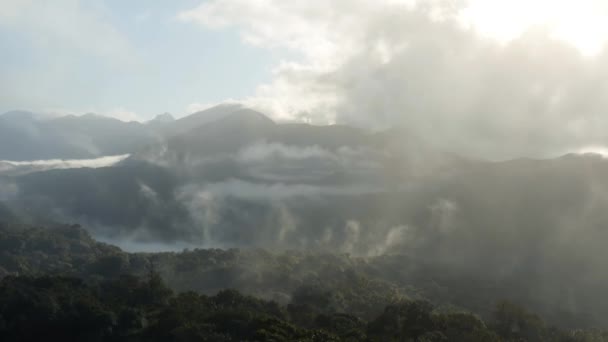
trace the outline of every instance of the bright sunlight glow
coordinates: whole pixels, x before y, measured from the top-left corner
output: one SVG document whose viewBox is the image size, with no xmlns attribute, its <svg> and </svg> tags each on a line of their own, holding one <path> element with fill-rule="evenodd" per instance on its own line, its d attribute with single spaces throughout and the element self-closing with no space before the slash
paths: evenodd
<svg viewBox="0 0 608 342">
<path fill-rule="evenodd" d="M 605 158 L 607 158 L 608 156 L 608 147 L 604 146 L 588 146 L 583 148 L 582 148 L 577 151 L 578 154 L 593 154 L 600 155 Z"/>
<path fill-rule="evenodd" d="M 585 56 L 593 56 L 599 54 L 608 39 L 608 1 L 601 0 L 469 0 L 469 7 L 461 13 L 464 22 L 471 25 L 482 34 L 492 37 L 504 42 L 517 38 L 528 29 L 536 27 L 548 30 L 553 38 L 565 41 L 573 45 Z"/>
</svg>

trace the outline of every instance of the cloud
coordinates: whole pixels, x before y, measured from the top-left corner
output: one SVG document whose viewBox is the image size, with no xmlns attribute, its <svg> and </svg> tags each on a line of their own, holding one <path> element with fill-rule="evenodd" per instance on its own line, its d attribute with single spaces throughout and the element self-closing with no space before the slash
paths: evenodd
<svg viewBox="0 0 608 342">
<path fill-rule="evenodd" d="M 151 187 L 143 182 L 139 181 L 138 183 L 140 192 L 141 195 L 150 201 L 154 203 L 158 203 L 159 197 L 158 193 Z"/>
<path fill-rule="evenodd" d="M 0 160 L 0 175 L 5 174 L 20 174 L 38 171 L 57 169 L 90 168 L 98 168 L 112 166 L 124 160 L 130 156 L 127 153 L 126 155 L 108 156 L 92 159 L 55 159 L 45 160 L 23 161 L 14 161 Z"/>
<path fill-rule="evenodd" d="M 236 155 L 236 160 L 245 163 L 255 163 L 266 164 L 274 161 L 289 162 L 293 163 L 311 161 L 340 164 L 345 167 L 354 168 L 377 168 L 381 166 L 378 163 L 382 155 L 380 151 L 362 147 L 352 148 L 347 146 L 343 146 L 333 151 L 331 151 L 318 145 L 300 146 L 292 146 L 279 143 L 271 143 L 261 142 L 242 148 Z"/>
<path fill-rule="evenodd" d="M 383 169 L 381 152 L 365 148 L 358 148 L 342 147 L 333 151 L 314 145 L 302 147 L 292 146 L 276 143 L 258 143 L 241 149 L 236 155 L 235 159 L 242 169 L 247 169 L 250 175 L 267 181 L 284 182 L 301 182 L 305 183 L 319 181 L 339 174 L 355 176 L 368 176 L 367 182 L 372 183 Z M 359 185 L 364 181 L 361 177 L 357 177 L 355 182 Z"/>
<path fill-rule="evenodd" d="M 608 125 L 608 116 L 604 115 L 608 105 L 608 53 L 599 53 L 593 57 L 585 56 L 565 39 L 557 39 L 550 27 L 528 28 L 508 41 L 489 39 L 463 24 L 463 11 L 469 8 L 461 1 L 370 1 L 366 0 L 289 2 L 279 1 L 213 0 L 180 14 L 179 19 L 215 29 L 237 28 L 246 43 L 278 51 L 289 51 L 284 55 L 293 56 L 275 67 L 273 81 L 258 87 L 256 96 L 243 99 L 243 103 L 271 113 L 276 118 L 328 123 L 338 122 L 376 128 L 398 125 L 408 127 L 415 134 L 436 145 L 462 153 L 499 159 L 521 156 L 549 156 L 577 149 L 584 145 L 608 145 L 608 135 L 603 128 Z"/>
<path fill-rule="evenodd" d="M 274 158 L 299 160 L 314 159 L 333 158 L 333 154 L 329 151 L 325 150 L 318 146 L 296 147 L 288 146 L 277 143 L 259 143 L 254 145 L 246 147 L 240 151 L 237 156 L 237 160 L 244 162 L 265 162 L 269 159 Z"/>
<path fill-rule="evenodd" d="M 253 183 L 236 179 L 226 181 L 207 184 L 203 187 L 196 185 L 190 185 L 181 190 L 185 193 L 198 193 L 200 198 L 214 197 L 230 197 L 251 200 L 282 200 L 297 197 L 306 197 L 313 198 L 321 196 L 342 195 L 351 195 L 375 193 L 379 193 L 383 190 L 375 186 L 365 185 L 342 187 L 321 186 L 304 184 L 293 184 L 275 183 L 271 184 Z"/>
<path fill-rule="evenodd" d="M 139 122 L 143 122 L 144 120 L 136 113 L 132 111 L 130 111 L 124 108 L 120 107 L 112 110 L 108 112 L 102 114 L 102 115 L 118 119 L 119 120 L 126 122 L 130 122 L 134 121 Z"/>
<path fill-rule="evenodd" d="M 569 43 L 575 46 L 585 55 L 592 56 L 600 52 L 608 39 L 608 6 L 604 0 L 580 0 L 575 2 L 568 0 L 517 0 L 507 1 L 469 0 L 469 6 L 463 11 L 462 16 L 465 21 L 471 22 L 480 33 L 493 37 L 505 42 L 516 38 L 526 31 L 530 26 L 543 26 L 550 29 L 552 37 Z"/>
</svg>

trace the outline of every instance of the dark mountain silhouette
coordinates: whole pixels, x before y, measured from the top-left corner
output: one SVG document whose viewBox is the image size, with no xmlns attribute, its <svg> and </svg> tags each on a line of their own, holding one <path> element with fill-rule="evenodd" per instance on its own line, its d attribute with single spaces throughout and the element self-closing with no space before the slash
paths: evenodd
<svg viewBox="0 0 608 342">
<path fill-rule="evenodd" d="M 47 119 L 40 119 L 30 112 L 7 112 L 0 117 L 0 160 L 13 160 L 20 161 L 50 159 L 78 159 L 131 153 L 141 147 L 151 143 L 156 139 L 156 134 L 144 125 L 136 122 L 123 122 L 116 119 L 90 114 L 79 116 L 70 115 L 63 117 Z"/>
<path fill-rule="evenodd" d="M 59 158 L 82 158 L 91 156 L 88 152 L 73 144 L 64 136 L 59 132 L 47 128 L 46 124 L 37 119 L 33 113 L 20 111 L 12 111 L 4 114 L 0 116 L 0 159 L 9 160 L 29 160 Z"/>
<path fill-rule="evenodd" d="M 169 123 L 171 123 L 175 121 L 175 119 L 170 113 L 166 112 L 167 113 L 160 114 L 156 116 L 153 119 L 146 122 L 147 124 L 156 125 L 163 125 Z"/>
<path fill-rule="evenodd" d="M 82 116 L 67 116 L 51 120 L 44 122 L 44 129 L 48 129 L 55 132 L 61 132 L 67 141 L 86 150 L 93 157 L 112 155 L 127 154 L 152 142 L 156 137 L 154 133 L 145 125 L 137 122 L 126 122 L 116 119 L 93 114 L 87 114 Z"/>
<path fill-rule="evenodd" d="M 194 113 L 174 121 L 169 125 L 164 128 L 163 133 L 168 136 L 172 136 L 179 135 L 208 123 L 218 120 L 226 116 L 243 108 L 240 104 L 221 104 L 216 106 L 200 111 Z"/>
<path fill-rule="evenodd" d="M 219 119 L 193 128 L 182 134 L 177 136 L 173 136 L 168 139 L 167 144 L 169 151 L 176 153 L 181 159 L 185 156 L 203 156 L 224 153 L 234 153 L 246 145 L 265 140 L 273 131 L 275 123 L 263 114 L 249 109 L 239 109 Z"/>
<path fill-rule="evenodd" d="M 64 222 L 84 224 L 94 235 L 123 242 L 185 243 L 206 247 L 292 248 L 313 251 L 342 253 L 364 257 L 403 254 L 416 258 L 415 270 L 436 270 L 417 279 L 436 296 L 464 305 L 459 299 L 499 292 L 527 302 L 538 311 L 563 318 L 566 312 L 580 318 L 583 313 L 593 313 L 595 322 L 603 322 L 608 306 L 597 301 L 608 281 L 608 274 L 603 266 L 608 255 L 605 248 L 608 220 L 608 160 L 598 155 L 571 155 L 550 159 L 518 159 L 500 162 L 470 159 L 440 151 L 402 129 L 371 133 L 345 126 L 315 126 L 304 124 L 278 124 L 259 112 L 241 107 L 227 106 L 209 109 L 217 117 L 213 120 L 203 112 L 182 120 L 190 120 L 189 128 L 178 134 L 156 137 L 129 158 L 112 167 L 53 170 L 2 177 L 6 208 L 1 215 L 10 219 L 25 218 L 32 223 Z M 111 144 L 112 137 L 122 136 L 131 148 L 148 139 L 144 124 L 129 124 L 90 115 L 82 117 L 68 117 L 43 123 L 57 131 L 90 136 L 94 144 L 116 152 L 122 147 Z M 42 123 L 31 117 L 12 114 L 4 118 L 6 128 L 10 124 L 33 137 Z M 404 270 L 399 258 L 382 270 L 385 278 L 411 279 L 412 269 Z M 471 286 L 458 285 L 459 293 L 443 292 L 434 282 L 444 276 L 456 282 L 468 274 Z"/>
</svg>

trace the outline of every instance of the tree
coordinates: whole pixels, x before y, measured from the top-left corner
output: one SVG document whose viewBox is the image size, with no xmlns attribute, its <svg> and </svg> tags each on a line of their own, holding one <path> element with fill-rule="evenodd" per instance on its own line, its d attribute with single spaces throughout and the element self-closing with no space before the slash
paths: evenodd
<svg viewBox="0 0 608 342">
<path fill-rule="evenodd" d="M 441 330 L 432 316 L 433 307 L 428 301 L 407 301 L 405 302 L 388 306 L 382 314 L 377 318 L 368 324 L 368 335 L 384 340 L 394 340 L 411 339 L 416 340 L 428 333 Z"/>
<path fill-rule="evenodd" d="M 528 341 L 544 341 L 547 330 L 544 321 L 538 316 L 529 312 L 522 307 L 514 303 L 505 300 L 498 303 L 495 309 L 491 326 L 501 337 L 512 340 L 522 339 Z"/>
</svg>

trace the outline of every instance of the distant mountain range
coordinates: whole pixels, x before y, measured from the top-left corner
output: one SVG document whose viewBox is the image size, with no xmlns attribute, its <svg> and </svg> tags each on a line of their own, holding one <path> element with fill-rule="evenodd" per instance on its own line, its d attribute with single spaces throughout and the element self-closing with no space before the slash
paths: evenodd
<svg viewBox="0 0 608 342">
<path fill-rule="evenodd" d="M 109 155 L 117 155 L 129 153 L 139 146 L 143 146 L 154 140 L 156 136 L 150 128 L 143 124 L 135 122 L 123 122 L 116 119 L 90 114 L 79 116 L 70 115 L 63 117 L 47 119 L 41 119 L 28 112 L 8 112 L 0 116 L 0 160 L 28 161 L 26 160 L 92 158 Z"/>
<path fill-rule="evenodd" d="M 0 199 L 10 197 L 10 207 L 30 220 L 81 222 L 102 235 L 131 235 L 135 238 L 166 241 L 196 238 L 206 244 L 247 244 L 243 227 L 266 219 L 268 233 L 273 236 L 290 214 L 302 225 L 316 225 L 308 232 L 321 235 L 325 225 L 342 225 L 354 215 L 350 209 L 360 208 L 357 214 L 368 212 L 367 202 L 380 193 L 400 191 L 418 186 L 426 179 L 436 179 L 440 174 L 453 172 L 452 167 L 467 164 L 468 160 L 435 150 L 397 130 L 373 133 L 342 125 L 318 126 L 303 124 L 278 124 L 259 112 L 233 104 L 217 106 L 177 120 L 166 113 L 147 123 L 129 123 L 94 115 L 70 116 L 42 121 L 27 113 L 8 113 L 3 115 L 4 127 L 15 127 L 28 134 L 12 135 L 12 143 L 21 142 L 28 153 L 4 148 L 4 159 L 19 160 L 50 158 L 92 158 L 110 155 L 131 155 L 126 160 L 82 161 L 15 163 L 0 164 Z M 215 212 L 199 218 L 198 198 L 206 192 Z M 310 199 L 340 197 L 340 203 L 319 207 Z M 118 163 L 112 167 L 100 167 L 109 162 Z M 286 244 L 290 234 L 285 233 L 282 238 Z M 260 234 L 259 239 L 276 239 Z M 341 205 L 354 200 L 350 207 Z"/>
<path fill-rule="evenodd" d="M 94 158 L 103 156 L 128 154 L 135 152 L 164 138 L 181 134 L 241 109 L 239 105 L 222 105 L 176 120 L 168 113 L 161 114 L 146 123 L 132 122 L 125 122 L 113 118 L 92 114 L 87 114 L 80 116 L 69 115 L 55 118 L 46 118 L 27 111 L 12 111 L 0 115 L 0 160 L 26 161 L 48 159 L 67 159 Z"/>
<path fill-rule="evenodd" d="M 485 284 L 497 284 L 549 311 L 607 313 L 608 305 L 597 305 L 608 279 L 605 269 L 608 215 L 608 160 L 598 155 L 568 155 L 546 160 L 520 159 L 498 162 L 466 158 L 436 149 L 401 128 L 374 133 L 347 126 L 316 126 L 305 124 L 278 124 L 260 112 L 235 105 L 222 105 L 176 120 L 165 114 L 147 123 L 129 123 L 93 115 L 41 120 L 31 113 L 15 112 L 0 115 L 0 156 L 6 160 L 30 160 L 54 158 L 93 158 L 110 155 L 130 155 L 108 167 L 92 162 L 80 168 L 51 167 L 38 163 L 15 170 L 14 163 L 0 163 L 0 221 L 21 221 L 29 224 L 80 223 L 96 236 L 126 246 L 131 242 L 178 244 L 215 248 L 248 247 L 307 249 L 365 256 L 407 254 L 427 265 L 460 274 L 483 275 Z"/>
</svg>

